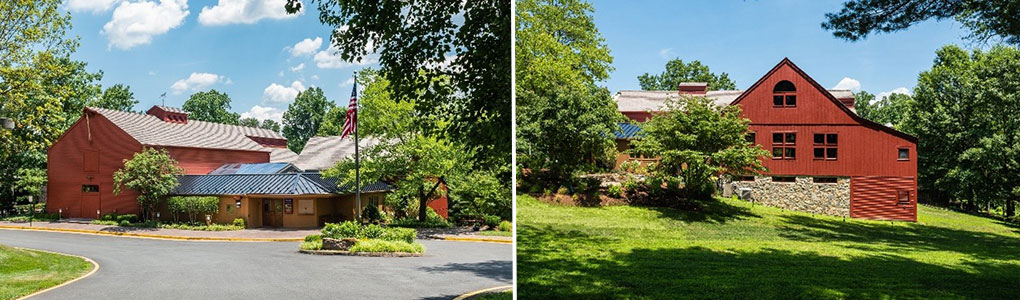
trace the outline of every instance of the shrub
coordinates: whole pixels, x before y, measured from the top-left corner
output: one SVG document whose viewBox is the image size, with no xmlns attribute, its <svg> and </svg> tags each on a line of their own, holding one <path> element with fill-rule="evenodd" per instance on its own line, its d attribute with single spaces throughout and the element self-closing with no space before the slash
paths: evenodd
<svg viewBox="0 0 1020 300">
<path fill-rule="evenodd" d="M 119 222 L 119 226 L 126 227 L 127 227 L 131 226 L 131 222 L 130 222 L 127 220 L 122 220 L 120 221 Z"/>
<path fill-rule="evenodd" d="M 130 223 L 135 223 L 139 220 L 137 215 L 133 214 L 124 214 L 120 215 L 116 215 L 115 220 L 122 223 L 126 221 Z"/>
<path fill-rule="evenodd" d="M 384 232 L 384 230 L 380 225 L 371 224 L 366 226 L 361 229 L 359 238 L 370 239 L 374 239 L 378 238 L 382 236 Z"/>
<path fill-rule="evenodd" d="M 321 241 L 322 239 L 322 235 L 318 234 L 312 234 L 314 235 L 309 235 L 305 237 L 304 241 L 307 242 Z"/>
<path fill-rule="evenodd" d="M 401 241 L 409 243 L 413 243 L 417 235 L 417 231 L 415 229 L 407 228 L 387 228 L 379 238 L 383 240 L 394 241 Z"/>
<path fill-rule="evenodd" d="M 115 221 L 109 220 L 103 220 L 99 219 L 101 220 L 95 220 L 91 221 L 91 224 L 98 225 L 113 226 L 117 226 L 120 224 Z"/>
<path fill-rule="evenodd" d="M 491 229 L 493 229 L 497 228 L 501 220 L 500 217 L 496 216 L 485 216 L 484 218 L 484 222 L 486 226 L 487 226 Z"/>
<path fill-rule="evenodd" d="M 411 243 L 400 241 L 395 241 L 372 239 L 374 240 L 368 240 L 358 241 L 350 250 L 350 252 L 382 252 L 391 253 L 395 252 L 414 253 L 423 253 L 425 249 L 423 245 L 417 242 Z"/>
<path fill-rule="evenodd" d="M 638 185 L 637 181 L 632 178 L 629 178 L 629 179 L 623 182 L 622 187 L 627 191 L 632 192 L 636 190 L 638 186 Z"/>
<path fill-rule="evenodd" d="M 186 230 L 205 231 L 224 231 L 241 230 L 245 228 L 239 227 L 233 225 L 213 224 L 210 225 L 200 224 L 172 223 L 170 224 L 164 223 L 158 225 L 159 228 L 174 229 Z M 134 226 L 149 227 L 153 227 L 158 226 L 154 223 L 148 222 L 147 223 L 133 224 Z"/>
<path fill-rule="evenodd" d="M 101 216 L 99 220 L 104 221 L 115 221 L 116 217 L 116 214 L 105 214 Z"/>
<path fill-rule="evenodd" d="M 237 227 L 246 228 L 246 223 L 244 219 L 242 218 L 236 218 L 232 221 L 232 225 Z"/>
<path fill-rule="evenodd" d="M 508 221 L 503 221 L 499 223 L 498 227 L 499 231 L 511 231 L 512 229 L 512 223 Z"/>
<path fill-rule="evenodd" d="M 174 217 L 175 221 L 178 221 L 178 215 L 181 214 L 188 216 L 190 222 L 195 222 L 196 216 L 208 214 L 214 214 L 218 211 L 219 205 L 219 198 L 214 196 L 204 196 L 200 197 L 192 196 L 175 196 L 168 199 L 168 208 Z"/>
<path fill-rule="evenodd" d="M 379 221 L 381 218 L 380 212 L 377 206 L 375 205 L 369 205 L 364 209 L 363 214 L 363 218 L 366 220 L 370 222 Z"/>
<path fill-rule="evenodd" d="M 322 240 L 320 239 L 321 240 L 308 241 L 302 242 L 300 245 L 300 249 L 305 250 L 320 250 L 322 247 Z"/>
<path fill-rule="evenodd" d="M 569 193 L 569 189 L 568 191 L 567 187 L 564 187 L 560 186 L 556 191 L 557 194 L 565 195 Z"/>
<path fill-rule="evenodd" d="M 419 228 L 448 228 L 453 226 L 452 224 L 444 220 L 428 220 L 424 222 L 419 221 L 413 218 L 404 218 L 395 220 L 388 225 L 394 227 Z"/>
<path fill-rule="evenodd" d="M 619 198 L 621 197 L 623 193 L 623 188 L 619 185 L 617 185 L 613 184 L 615 185 L 610 185 L 607 190 L 607 195 L 614 198 Z"/>
<path fill-rule="evenodd" d="M 325 227 L 322 230 L 322 236 L 336 239 L 353 238 L 358 238 L 361 230 L 361 226 L 356 223 L 352 221 L 347 221 L 340 223 L 327 223 Z"/>
</svg>

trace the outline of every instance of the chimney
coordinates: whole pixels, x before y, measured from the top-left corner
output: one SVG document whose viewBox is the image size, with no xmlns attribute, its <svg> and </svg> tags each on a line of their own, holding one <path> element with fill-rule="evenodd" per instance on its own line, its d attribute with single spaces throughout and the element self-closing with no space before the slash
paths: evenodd
<svg viewBox="0 0 1020 300">
<path fill-rule="evenodd" d="M 188 124 L 188 112 L 178 108 L 155 105 L 145 113 L 154 116 L 165 122 L 184 124 Z"/>
<path fill-rule="evenodd" d="M 838 102 L 839 101 L 845 106 L 852 109 L 854 108 L 855 100 L 853 96 L 849 97 L 837 98 Z"/>
<path fill-rule="evenodd" d="M 678 84 L 679 94 L 684 95 L 705 95 L 707 92 L 707 82 L 683 82 Z"/>
</svg>

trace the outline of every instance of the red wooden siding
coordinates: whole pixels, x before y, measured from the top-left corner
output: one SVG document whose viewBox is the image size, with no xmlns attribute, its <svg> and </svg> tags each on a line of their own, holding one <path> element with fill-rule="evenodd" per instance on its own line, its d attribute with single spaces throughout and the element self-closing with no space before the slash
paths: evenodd
<svg viewBox="0 0 1020 300">
<path fill-rule="evenodd" d="M 773 132 L 796 132 L 796 138 L 796 158 L 783 160 L 772 159 L 771 156 L 763 160 L 765 166 L 769 168 L 771 174 L 782 175 L 827 176 L 870 176 L 874 175 L 897 176 L 916 176 L 916 144 L 889 134 L 859 125 L 758 125 L 753 120 L 749 130 L 755 132 L 756 142 L 771 153 Z M 813 138 L 814 133 L 836 133 L 838 138 L 836 160 L 815 160 L 813 154 L 814 147 Z M 910 160 L 904 161 L 897 160 L 898 148 L 908 148 L 911 156 Z"/>
<path fill-rule="evenodd" d="M 94 218 L 96 208 L 103 213 L 137 213 L 136 193 L 130 190 L 125 190 L 118 196 L 113 195 L 113 183 L 112 174 L 123 166 L 123 161 L 142 149 L 140 144 L 101 115 L 89 112 L 89 119 L 81 118 L 48 149 L 48 184 L 47 211 L 53 213 L 63 210 L 63 217 L 81 217 Z M 99 185 L 99 193 L 84 193 L 81 185 Z M 88 141 L 90 132 L 92 141 Z M 86 164 L 86 160 L 93 161 Z"/>
<path fill-rule="evenodd" d="M 194 148 L 165 147 L 170 153 L 171 157 L 178 161 L 180 167 L 184 169 L 184 174 L 189 175 L 204 175 L 224 164 L 229 163 L 260 163 L 269 162 L 269 152 L 244 151 Z"/>
<path fill-rule="evenodd" d="M 875 176 L 860 176 L 851 178 L 851 206 L 850 213 L 852 218 L 860 218 L 890 220 L 917 221 L 916 182 L 915 177 Z M 900 190 L 909 193 L 909 202 L 900 203 L 898 198 Z"/>
</svg>

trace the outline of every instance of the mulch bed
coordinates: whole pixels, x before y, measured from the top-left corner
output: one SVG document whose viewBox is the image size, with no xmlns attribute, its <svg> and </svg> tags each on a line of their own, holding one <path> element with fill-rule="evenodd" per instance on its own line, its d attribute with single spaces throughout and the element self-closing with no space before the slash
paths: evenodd
<svg viewBox="0 0 1020 300">
<path fill-rule="evenodd" d="M 425 255 L 421 253 L 393 252 L 354 252 L 338 250 L 299 250 L 300 254 L 301 253 L 316 255 L 334 255 L 355 256 L 378 257 L 421 257 Z"/>
<path fill-rule="evenodd" d="M 598 200 L 595 199 L 590 196 L 581 196 L 577 199 L 576 199 L 570 195 L 556 194 L 549 195 L 535 194 L 532 196 L 541 201 L 552 204 L 575 206 L 595 207 L 596 206 L 605 206 L 628 205 L 628 201 L 624 198 L 615 198 L 604 195 L 599 195 Z"/>
</svg>

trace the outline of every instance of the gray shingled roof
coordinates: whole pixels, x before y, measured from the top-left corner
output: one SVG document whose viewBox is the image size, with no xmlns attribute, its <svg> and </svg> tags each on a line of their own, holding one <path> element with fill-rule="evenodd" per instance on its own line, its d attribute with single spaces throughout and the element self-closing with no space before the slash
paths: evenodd
<svg viewBox="0 0 1020 300">
<path fill-rule="evenodd" d="M 339 161 L 345 158 L 353 157 L 354 151 L 354 140 L 353 135 L 343 139 L 338 136 L 329 136 L 325 137 L 313 137 L 308 140 L 302 151 L 292 163 L 303 170 L 324 170 L 332 167 Z M 360 149 L 363 150 L 380 143 L 379 138 L 360 138 L 359 143 Z"/>
<path fill-rule="evenodd" d="M 247 136 L 278 139 L 286 139 L 281 135 L 273 131 L 259 128 L 224 124 L 193 120 L 189 120 L 187 124 L 165 122 L 152 115 L 98 108 L 88 106 L 89 110 L 94 111 L 104 116 L 143 145 L 158 146 L 183 147 L 271 152 L 272 150 L 259 144 Z"/>
<path fill-rule="evenodd" d="M 178 113 L 185 114 L 189 114 L 191 113 L 187 111 L 180 108 L 167 106 L 163 106 L 157 105 L 156 107 L 168 112 Z"/>
<path fill-rule="evenodd" d="M 287 148 L 268 148 L 272 151 L 270 154 L 270 162 L 275 163 L 279 162 L 286 163 L 291 163 L 297 158 L 297 154 Z"/>
<path fill-rule="evenodd" d="M 246 195 L 250 194 L 271 195 L 305 195 L 350 194 L 354 193 L 354 189 L 349 186 L 337 188 L 337 178 L 324 178 L 318 173 L 286 173 L 284 174 L 241 174 L 219 175 L 184 175 L 179 178 L 179 184 L 170 195 Z M 363 188 L 362 192 L 375 192 L 392 190 L 392 187 L 385 183 L 378 181 Z"/>
<path fill-rule="evenodd" d="M 661 109 L 666 99 L 678 97 L 678 91 L 674 90 L 648 91 L 642 90 L 623 90 L 616 93 L 613 98 L 617 103 L 619 111 L 627 112 L 650 111 L 656 111 Z M 711 99 L 713 103 L 719 106 L 724 106 L 728 105 L 741 95 L 745 91 L 739 90 L 727 90 L 723 91 L 709 91 L 704 95 L 691 95 L 694 96 L 702 96 Z M 836 99 L 845 98 L 853 98 L 853 93 L 849 90 L 828 90 Z"/>
</svg>

